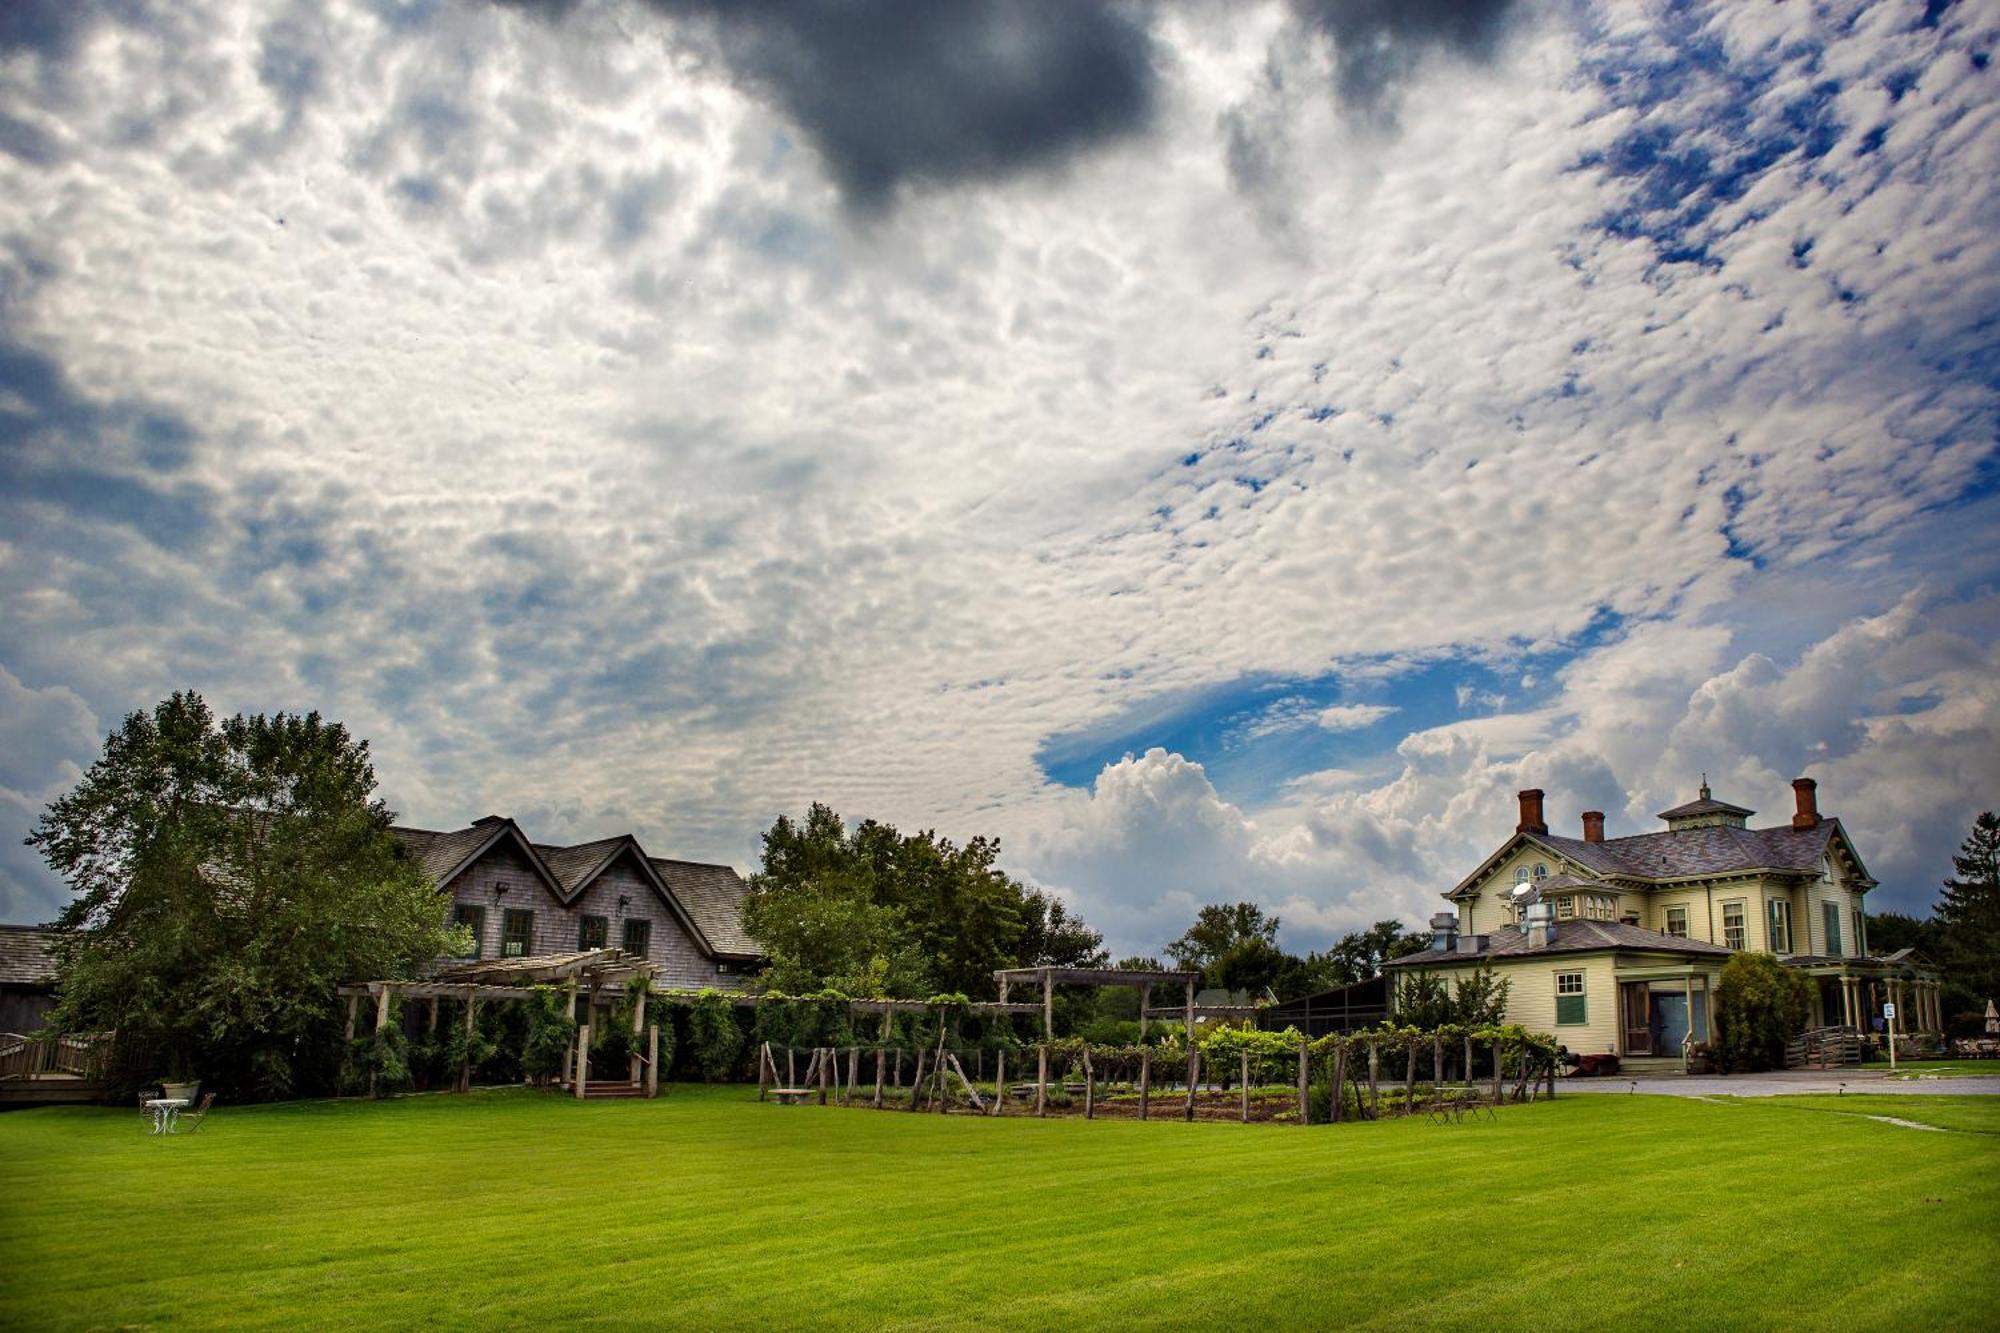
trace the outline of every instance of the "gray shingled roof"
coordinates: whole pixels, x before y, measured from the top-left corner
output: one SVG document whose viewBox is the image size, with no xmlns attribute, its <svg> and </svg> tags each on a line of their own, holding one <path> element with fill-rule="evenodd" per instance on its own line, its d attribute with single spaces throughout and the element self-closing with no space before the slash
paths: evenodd
<svg viewBox="0 0 2000 1333">
<path fill-rule="evenodd" d="M 554 876 L 566 901 L 574 896 L 620 847 L 629 844 L 646 860 L 665 885 L 678 906 L 717 954 L 746 958 L 762 957 L 762 949 L 742 930 L 741 909 L 749 887 L 731 866 L 657 858 L 646 854 L 627 834 L 569 846 L 531 844 L 533 851 Z M 489 822 L 447 832 L 395 826 L 392 830 L 441 887 L 447 877 L 494 835 L 495 827 Z"/>
<path fill-rule="evenodd" d="M 0 984 L 23 986 L 40 986 L 52 984 L 54 977 L 53 959 L 49 950 L 56 932 L 41 927 L 17 925 L 0 925 Z"/>
<path fill-rule="evenodd" d="M 717 952 L 749 958 L 762 956 L 761 948 L 744 932 L 742 925 L 742 907 L 749 887 L 731 866 L 671 860 L 648 856 L 648 860 Z"/>
<path fill-rule="evenodd" d="M 1488 949 L 1476 955 L 1428 949 L 1393 960 L 1384 965 L 1394 967 L 1475 963 L 1483 959 L 1533 957 L 1618 949 L 1676 953 L 1706 957 L 1727 957 L 1733 952 L 1723 946 L 1678 937 L 1622 922 L 1577 919 L 1560 921 L 1555 924 L 1554 939 L 1541 946 L 1530 946 L 1526 932 L 1511 926 L 1490 935 Z"/>
<path fill-rule="evenodd" d="M 1758 829 L 1718 825 L 1634 835 L 1597 842 L 1545 834 L 1525 835 L 1600 875 L 1648 879 L 1665 879 L 1766 869 L 1792 870 L 1807 874 L 1817 869 L 1838 821 L 1827 818 L 1808 830 L 1784 826 Z"/>
</svg>

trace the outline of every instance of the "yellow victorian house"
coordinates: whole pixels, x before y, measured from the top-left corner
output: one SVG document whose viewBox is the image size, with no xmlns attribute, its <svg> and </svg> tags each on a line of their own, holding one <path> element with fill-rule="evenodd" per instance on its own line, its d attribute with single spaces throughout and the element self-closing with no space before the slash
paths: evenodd
<svg viewBox="0 0 2000 1333">
<path fill-rule="evenodd" d="M 1580 838 L 1554 835 L 1545 822 L 1541 789 L 1520 792 L 1520 817 L 1512 836 L 1445 896 L 1454 908 L 1432 918 L 1432 947 L 1389 963 L 1393 975 L 1445 974 L 1488 965 L 1509 983 L 1506 1020 L 1553 1034 L 1573 1053 L 1679 1058 L 1690 1041 L 1714 1041 L 1711 995 L 1724 962 L 1738 950 L 1766 950 L 1812 979 L 1813 1026 L 1881 1032 L 1885 1003 L 1895 1003 L 1897 1033 L 1937 1033 L 1943 1027 L 1936 970 L 1906 950 L 1883 958 L 1868 954 L 1865 896 L 1875 884 L 1839 819 L 1819 814 L 1814 781 L 1794 780 L 1795 812 L 1787 824 L 1751 828 L 1752 810 L 1713 798 L 1705 779 L 1695 800 L 1660 813 L 1664 830 L 1607 839 L 1602 812 L 1583 812 Z"/>
</svg>

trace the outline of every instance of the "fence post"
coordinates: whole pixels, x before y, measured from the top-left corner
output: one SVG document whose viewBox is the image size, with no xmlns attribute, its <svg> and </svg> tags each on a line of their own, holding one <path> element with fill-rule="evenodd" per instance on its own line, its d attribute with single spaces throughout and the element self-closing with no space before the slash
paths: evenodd
<svg viewBox="0 0 2000 1333">
<path fill-rule="evenodd" d="M 1299 1114 L 1301 1124 L 1310 1124 L 1309 1075 L 1310 1042 L 1302 1035 L 1299 1050 L 1298 1086 Z"/>
</svg>

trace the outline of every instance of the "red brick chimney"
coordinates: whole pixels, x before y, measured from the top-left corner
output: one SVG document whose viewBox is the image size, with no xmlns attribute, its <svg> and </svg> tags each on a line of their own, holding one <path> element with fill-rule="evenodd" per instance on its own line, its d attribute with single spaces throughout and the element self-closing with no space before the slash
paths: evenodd
<svg viewBox="0 0 2000 1333">
<path fill-rule="evenodd" d="M 1582 814 L 1585 842 L 1600 843 L 1604 841 L 1604 812 L 1587 811 Z"/>
<path fill-rule="evenodd" d="M 1796 810 L 1791 825 L 1796 829 L 1810 829 L 1816 827 L 1820 820 L 1816 802 L 1816 782 L 1809 778 L 1801 777 L 1793 780 L 1792 784 L 1796 801 Z"/>
<path fill-rule="evenodd" d="M 1547 835 L 1548 831 L 1543 812 L 1544 791 L 1540 789 L 1529 789 L 1518 792 L 1520 817 L 1516 831 Z"/>
</svg>

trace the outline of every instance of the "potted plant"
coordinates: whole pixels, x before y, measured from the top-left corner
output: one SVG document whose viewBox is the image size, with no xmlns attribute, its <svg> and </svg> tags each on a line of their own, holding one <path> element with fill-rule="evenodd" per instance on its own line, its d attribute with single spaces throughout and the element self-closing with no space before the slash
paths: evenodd
<svg viewBox="0 0 2000 1333">
<path fill-rule="evenodd" d="M 186 1055 L 176 1052 L 169 1061 L 169 1074 L 160 1081 L 162 1098 L 183 1100 L 193 1103 L 201 1082 L 193 1075 Z"/>
</svg>

